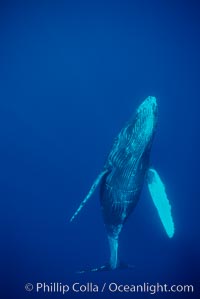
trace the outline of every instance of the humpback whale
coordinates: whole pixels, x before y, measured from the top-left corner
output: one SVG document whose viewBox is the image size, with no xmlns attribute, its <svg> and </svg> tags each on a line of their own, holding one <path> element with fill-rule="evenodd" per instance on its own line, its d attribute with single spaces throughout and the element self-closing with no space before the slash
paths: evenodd
<svg viewBox="0 0 200 299">
<path fill-rule="evenodd" d="M 148 186 L 149 192 L 164 228 L 169 238 L 173 237 L 174 233 L 174 224 L 171 212 L 171 206 L 167 197 L 164 184 L 161 179 L 158 173 L 154 168 L 150 167 L 150 155 L 153 141 L 157 125 L 158 109 L 157 101 L 155 97 L 149 96 L 139 106 L 134 117 L 129 120 L 122 129 L 114 141 L 105 163 L 103 169 L 93 184 L 88 193 L 70 220 L 72 222 L 94 192 L 98 185 L 100 185 L 100 204 L 104 222 L 108 238 L 110 250 L 110 259 L 108 264 L 101 267 L 89 271 L 96 271 L 111 270 L 130 266 L 120 263 L 118 256 L 118 246 L 119 236 L 124 224 L 136 206 L 140 196 L 144 182 L 146 181 Z"/>
</svg>

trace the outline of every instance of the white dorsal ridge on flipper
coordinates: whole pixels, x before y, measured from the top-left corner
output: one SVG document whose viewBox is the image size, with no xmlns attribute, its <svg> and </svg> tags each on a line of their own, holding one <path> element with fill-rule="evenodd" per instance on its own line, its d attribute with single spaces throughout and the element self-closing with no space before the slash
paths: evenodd
<svg viewBox="0 0 200 299">
<path fill-rule="evenodd" d="M 91 187 L 88 193 L 84 199 L 81 203 L 76 211 L 73 215 L 70 220 L 71 223 L 78 214 L 84 206 L 89 199 L 93 194 L 97 187 L 101 181 L 101 180 L 103 177 L 108 171 L 108 169 L 106 169 L 102 171 L 98 176 Z"/>
<path fill-rule="evenodd" d="M 172 238 L 174 234 L 174 224 L 171 212 L 171 206 L 167 197 L 166 190 L 165 192 L 165 187 L 160 177 L 155 169 L 150 168 L 147 174 L 147 178 L 148 188 L 154 204 L 158 212 L 159 216 L 167 234 L 170 238 Z"/>
</svg>

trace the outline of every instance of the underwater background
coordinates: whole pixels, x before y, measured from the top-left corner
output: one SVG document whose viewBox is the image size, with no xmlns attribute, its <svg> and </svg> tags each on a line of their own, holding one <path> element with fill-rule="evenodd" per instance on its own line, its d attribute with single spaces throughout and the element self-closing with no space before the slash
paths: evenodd
<svg viewBox="0 0 200 299">
<path fill-rule="evenodd" d="M 54 297 L 71 298 L 76 297 L 123 298 L 127 297 L 148 298 L 153 295 L 146 293 L 65 293 L 36 293 L 35 289 L 31 292 L 25 291 L 25 284 L 38 282 L 71 284 L 75 282 L 101 284 L 105 282 L 116 282 L 120 284 L 156 284 L 194 284 L 195 293 L 157 293 L 155 298 L 199 298 L 200 270 L 200 189 L 199 177 L 200 129 L 199 115 L 200 23 L 200 4 L 196 1 L 66 1 L 0 1 L 0 161 L 1 243 L 0 249 L 1 267 L 1 299 Z M 145 184 L 139 203 L 125 225 L 120 237 L 119 252 L 122 260 L 134 265 L 134 269 L 94 273 L 76 274 L 76 270 L 98 267 L 109 260 L 109 250 L 99 204 L 99 192 L 97 191 L 75 220 L 69 224 L 70 218 L 102 168 L 114 138 L 139 105 L 149 94 L 157 97 L 159 108 L 158 126 L 152 150 L 151 162 L 163 179 L 172 208 L 175 225 L 175 238 L 169 239 L 164 231 Z"/>
</svg>

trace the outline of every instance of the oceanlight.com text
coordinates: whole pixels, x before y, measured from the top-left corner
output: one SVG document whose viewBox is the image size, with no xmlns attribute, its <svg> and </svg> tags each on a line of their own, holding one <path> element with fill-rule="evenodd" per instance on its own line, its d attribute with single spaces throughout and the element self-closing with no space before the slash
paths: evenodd
<svg viewBox="0 0 200 299">
<path fill-rule="evenodd" d="M 160 293 L 194 293 L 194 285 L 188 284 L 162 284 L 158 283 L 158 282 L 154 284 L 147 282 L 140 284 L 121 284 L 116 282 L 112 282 L 106 283 L 108 282 L 100 283 L 89 282 L 83 283 L 75 282 L 71 284 L 64 283 L 58 282 L 49 282 L 51 283 L 43 282 L 38 282 L 34 284 L 30 283 L 25 283 L 25 289 L 27 292 L 44 293 L 59 293 L 64 295 L 71 292 L 76 293 L 101 293 L 105 292 L 116 293 L 149 293 L 150 295 L 154 295 Z"/>
</svg>

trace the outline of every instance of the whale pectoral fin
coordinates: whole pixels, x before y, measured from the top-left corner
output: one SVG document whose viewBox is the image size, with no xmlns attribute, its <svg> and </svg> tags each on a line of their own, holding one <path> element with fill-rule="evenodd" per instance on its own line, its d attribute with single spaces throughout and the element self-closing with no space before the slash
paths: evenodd
<svg viewBox="0 0 200 299">
<path fill-rule="evenodd" d="M 76 211 L 73 215 L 70 220 L 71 223 L 73 220 L 78 214 L 84 206 L 89 199 L 93 194 L 103 177 L 108 171 L 108 169 L 106 169 L 102 171 L 98 176 L 91 187 L 88 193 L 84 199 L 81 203 Z"/>
<path fill-rule="evenodd" d="M 150 168 L 148 171 L 147 175 L 147 179 L 148 187 L 149 191 L 155 206 L 158 212 L 159 216 L 167 234 L 170 238 L 172 238 L 174 234 L 174 224 L 171 212 L 171 206 L 167 197 L 166 190 L 165 192 L 165 187 L 160 177 L 155 169 Z"/>
</svg>

